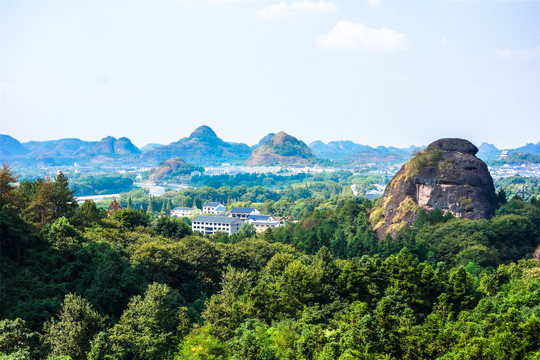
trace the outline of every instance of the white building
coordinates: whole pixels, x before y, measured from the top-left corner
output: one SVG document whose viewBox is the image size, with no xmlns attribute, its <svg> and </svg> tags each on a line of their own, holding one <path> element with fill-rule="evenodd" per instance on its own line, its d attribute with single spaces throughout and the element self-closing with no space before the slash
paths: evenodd
<svg viewBox="0 0 540 360">
<path fill-rule="evenodd" d="M 244 220 L 248 218 L 248 216 L 253 215 L 260 215 L 260 213 L 257 209 L 250 207 L 240 207 L 236 208 L 233 208 L 230 212 L 230 216 Z"/>
<path fill-rule="evenodd" d="M 253 222 L 276 222 L 276 220 L 273 216 L 269 215 L 264 215 L 258 214 L 256 215 L 249 215 L 246 219 L 245 221 L 250 223 Z"/>
<path fill-rule="evenodd" d="M 246 218 L 245 222 L 250 223 L 255 227 L 256 232 L 263 232 L 269 228 L 273 228 L 281 226 L 281 222 L 276 219 L 270 215 L 250 215 Z"/>
<path fill-rule="evenodd" d="M 225 213 L 226 207 L 220 203 L 214 202 L 207 202 L 203 207 L 203 213 L 208 214 L 212 214 L 216 215 L 223 214 Z"/>
<path fill-rule="evenodd" d="M 194 207 L 190 208 L 184 207 L 177 207 L 171 210 L 171 216 L 180 217 L 191 217 L 201 213 L 201 212 L 198 208 Z"/>
<path fill-rule="evenodd" d="M 219 231 L 225 232 L 230 235 L 239 231 L 243 221 L 237 218 L 232 217 L 218 216 L 199 216 L 192 220 L 192 232 L 200 232 L 206 235 L 213 234 Z"/>
</svg>

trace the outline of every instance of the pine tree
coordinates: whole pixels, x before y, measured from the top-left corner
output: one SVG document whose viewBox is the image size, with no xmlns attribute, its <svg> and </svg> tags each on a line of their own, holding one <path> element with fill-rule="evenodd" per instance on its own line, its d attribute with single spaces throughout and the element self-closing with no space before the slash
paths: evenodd
<svg viewBox="0 0 540 360">
<path fill-rule="evenodd" d="M 161 211 L 161 213 L 165 213 L 166 211 L 166 205 L 164 201 L 162 204 Z"/>
<path fill-rule="evenodd" d="M 353 196 L 354 195 L 350 186 L 346 185 L 347 186 L 344 186 L 342 190 L 342 194 L 341 195 L 345 197 Z"/>
<path fill-rule="evenodd" d="M 64 216 L 69 217 L 73 216 L 77 207 L 77 202 L 74 196 L 75 190 L 71 190 L 69 187 L 69 181 L 67 177 L 61 172 L 59 172 L 53 184 L 52 200 L 53 210 L 53 216 L 55 219 Z"/>
<path fill-rule="evenodd" d="M 148 213 L 153 213 L 154 211 L 153 198 L 151 195 L 149 199 L 149 204 L 147 210 Z"/>
<path fill-rule="evenodd" d="M 131 196 L 129 196 L 127 202 L 127 209 L 130 210 L 133 208 L 132 200 Z"/>
<path fill-rule="evenodd" d="M 166 212 L 169 214 L 172 209 L 172 203 L 171 199 L 167 199 L 166 206 Z"/>
<path fill-rule="evenodd" d="M 15 188 L 15 184 L 17 180 L 17 176 L 13 174 L 8 164 L 4 163 L 2 166 L 2 169 L 0 169 L 0 210 L 2 209 L 3 205 L 11 202 L 12 198 L 12 193 Z"/>
</svg>

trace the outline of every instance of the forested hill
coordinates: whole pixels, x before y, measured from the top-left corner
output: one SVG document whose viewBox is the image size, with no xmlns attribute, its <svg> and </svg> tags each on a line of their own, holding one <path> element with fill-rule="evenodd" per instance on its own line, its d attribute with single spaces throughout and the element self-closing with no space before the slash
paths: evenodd
<svg viewBox="0 0 540 360">
<path fill-rule="evenodd" d="M 284 132 L 279 132 L 273 136 L 262 145 L 253 150 L 251 155 L 245 164 L 250 166 L 271 165 L 293 165 L 300 166 L 321 164 L 323 161 L 315 156 L 309 147 L 303 142 Z"/>
<path fill-rule="evenodd" d="M 535 198 L 528 203 L 517 198 L 502 203 L 492 220 L 453 219 L 437 211 L 421 215 L 413 226 L 403 228 L 395 239 L 377 240 L 367 215 L 374 205 L 369 200 L 336 193 L 313 196 L 267 200 L 261 191 L 258 205 L 278 210 L 277 204 L 298 207 L 299 220 L 257 235 L 251 226 L 243 226 L 239 233 L 204 236 L 191 232 L 188 219 L 170 218 L 163 212 L 134 210 L 131 201 L 112 202 L 107 212 L 89 200 L 77 206 L 65 175 L 12 185 L 16 177 L 6 165 L 0 171 L 0 261 L 0 359 L 341 359 L 537 359 L 540 355 L 540 266 L 539 255 L 540 203 Z M 245 193 L 262 190 L 245 188 Z M 215 190 L 226 193 L 232 188 Z"/>
<path fill-rule="evenodd" d="M 249 157 L 251 150 L 248 145 L 241 143 L 234 143 L 226 142 L 219 138 L 213 130 L 207 126 L 201 126 L 194 130 L 189 137 L 181 139 L 168 145 L 160 146 L 153 148 L 146 152 L 141 156 L 141 160 L 148 161 L 159 162 L 166 161 L 172 158 L 181 157 L 188 162 L 197 165 L 220 165 L 224 162 L 230 162 L 236 164 L 241 164 Z"/>
</svg>

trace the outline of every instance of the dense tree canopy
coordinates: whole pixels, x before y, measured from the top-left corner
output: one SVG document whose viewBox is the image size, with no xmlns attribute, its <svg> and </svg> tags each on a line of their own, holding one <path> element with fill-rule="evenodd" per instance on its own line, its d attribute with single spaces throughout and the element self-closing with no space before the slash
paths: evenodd
<svg viewBox="0 0 540 360">
<path fill-rule="evenodd" d="M 369 218 L 372 201 L 355 197 L 339 188 L 318 188 L 316 196 L 293 196 L 294 192 L 311 194 L 314 190 L 304 184 L 281 194 L 257 187 L 245 187 L 235 196 L 235 188 L 200 189 L 180 195 L 193 198 L 239 201 L 256 198 L 265 213 L 292 216 L 285 226 L 257 234 L 247 225 L 236 235 L 194 235 L 186 221 L 140 210 L 135 196 L 130 209 L 120 209 L 110 216 L 90 201 L 77 205 L 65 177 L 22 182 L 16 189 L 7 184 L 0 220 L 0 336 L 0 359 L 210 359 L 538 359 L 540 352 L 540 262 L 534 258 L 540 244 L 540 203 L 513 198 L 501 206 L 492 220 L 458 220 L 436 211 L 420 215 L 414 227 L 403 229 L 395 239 L 376 240 Z M 165 197 L 156 200 L 155 209 L 167 208 Z M 15 178 L 7 167 L 9 180 Z"/>
</svg>

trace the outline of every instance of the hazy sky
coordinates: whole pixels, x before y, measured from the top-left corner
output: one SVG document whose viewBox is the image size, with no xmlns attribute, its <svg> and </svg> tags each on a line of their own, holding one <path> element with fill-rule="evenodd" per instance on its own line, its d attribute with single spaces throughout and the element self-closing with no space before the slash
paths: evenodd
<svg viewBox="0 0 540 360">
<path fill-rule="evenodd" d="M 483 140 L 504 148 L 540 141 L 540 1 L 397 1 L 375 0 L 333 1 L 187 1 L 0 1 L 0 132 L 24 141 L 76 137 L 86 140 L 98 140 L 106 136 L 128 136 L 138 147 L 150 143 L 169 143 L 189 135 L 198 125 L 210 125 L 223 140 L 254 144 L 268 132 L 284 131 L 305 141 L 351 140 L 368 145 L 420 146 L 442 137 L 464 137 L 479 145 Z"/>
</svg>

